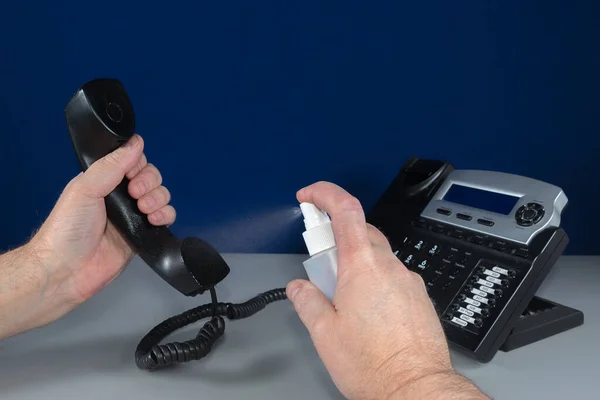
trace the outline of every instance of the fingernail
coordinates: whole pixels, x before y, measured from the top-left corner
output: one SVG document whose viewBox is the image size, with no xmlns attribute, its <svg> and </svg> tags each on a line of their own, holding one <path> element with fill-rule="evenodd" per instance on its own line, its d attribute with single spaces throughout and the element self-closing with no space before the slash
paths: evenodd
<svg viewBox="0 0 600 400">
<path fill-rule="evenodd" d="M 139 143 L 139 139 L 138 136 L 134 134 L 126 143 L 124 147 L 130 148 L 134 148 Z"/>
<path fill-rule="evenodd" d="M 144 201 L 145 201 L 146 205 L 148 208 L 152 208 L 156 203 L 156 199 L 151 195 L 150 195 L 146 197 Z"/>
<path fill-rule="evenodd" d="M 137 190 L 140 196 L 146 193 L 147 189 L 147 186 L 144 180 L 141 180 L 136 184 Z"/>
<path fill-rule="evenodd" d="M 155 221 L 155 222 L 159 223 L 160 222 L 164 219 L 164 216 L 161 210 L 157 211 L 152 214 Z"/>
<path fill-rule="evenodd" d="M 287 295 L 289 299 L 293 302 L 295 297 L 302 287 L 304 285 L 300 282 L 295 281 L 289 284 L 287 291 Z"/>
</svg>

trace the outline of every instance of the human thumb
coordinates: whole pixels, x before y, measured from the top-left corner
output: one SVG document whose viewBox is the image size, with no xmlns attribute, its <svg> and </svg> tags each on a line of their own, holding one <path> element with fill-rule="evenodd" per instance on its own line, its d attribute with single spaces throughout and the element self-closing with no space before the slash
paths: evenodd
<svg viewBox="0 0 600 400">
<path fill-rule="evenodd" d="M 289 283 L 286 289 L 288 298 L 292 303 L 299 317 L 308 330 L 314 340 L 328 331 L 335 316 L 335 310 L 333 306 L 321 291 L 308 281 L 302 280 L 296 280 Z"/>
<path fill-rule="evenodd" d="M 80 187 L 87 196 L 95 198 L 101 198 L 105 197 L 115 189 L 123 179 L 129 170 L 134 168 L 142 154 L 144 144 L 142 138 L 135 133 L 125 144 L 92 164 L 80 178 Z"/>
</svg>

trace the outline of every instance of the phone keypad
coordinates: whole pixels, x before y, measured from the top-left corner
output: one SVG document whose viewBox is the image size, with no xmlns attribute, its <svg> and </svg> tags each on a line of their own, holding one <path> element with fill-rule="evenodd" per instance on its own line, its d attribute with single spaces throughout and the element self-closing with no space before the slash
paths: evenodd
<svg viewBox="0 0 600 400">
<path fill-rule="evenodd" d="M 489 260 L 490 249 L 526 258 L 529 254 L 525 248 L 514 246 L 504 241 L 437 223 L 430 222 L 420 219 L 412 223 L 416 228 L 412 234 L 404 236 L 395 250 L 397 256 L 408 269 L 420 275 L 442 321 L 476 334 L 482 334 L 498 315 L 501 310 L 500 303 L 504 304 L 517 287 L 523 275 L 518 269 Z M 483 247 L 481 253 L 473 248 L 479 246 Z M 428 231 L 426 235 L 420 234 L 422 229 Z"/>
</svg>

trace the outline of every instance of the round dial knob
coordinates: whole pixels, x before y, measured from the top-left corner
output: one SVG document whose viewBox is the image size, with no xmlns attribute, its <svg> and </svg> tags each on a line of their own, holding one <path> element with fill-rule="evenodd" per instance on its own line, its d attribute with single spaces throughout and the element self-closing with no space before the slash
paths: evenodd
<svg viewBox="0 0 600 400">
<path fill-rule="evenodd" d="M 530 203 L 521 206 L 517 211 L 515 217 L 517 223 L 521 226 L 531 226 L 539 222 L 543 218 L 545 211 L 542 205 L 537 203 Z"/>
</svg>

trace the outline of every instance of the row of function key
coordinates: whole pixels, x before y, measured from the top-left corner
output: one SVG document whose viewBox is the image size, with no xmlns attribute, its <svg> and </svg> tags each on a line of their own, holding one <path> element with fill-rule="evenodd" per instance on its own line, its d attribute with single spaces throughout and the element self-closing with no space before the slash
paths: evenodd
<svg viewBox="0 0 600 400">
<path fill-rule="evenodd" d="M 469 282 L 465 286 L 463 290 L 457 297 L 448 310 L 444 318 L 448 321 L 476 333 L 478 329 L 483 327 L 486 319 L 490 316 L 491 310 L 495 308 L 498 302 L 503 296 L 505 290 L 513 286 L 517 273 L 514 269 L 503 268 L 493 263 L 481 262 L 475 270 Z"/>
<path fill-rule="evenodd" d="M 435 233 L 444 235 L 475 244 L 491 248 L 495 250 L 525 258 L 529 258 L 529 252 L 527 247 L 520 246 L 503 240 L 463 229 L 419 218 L 419 219 L 413 221 L 411 225 L 428 230 Z"/>
</svg>

